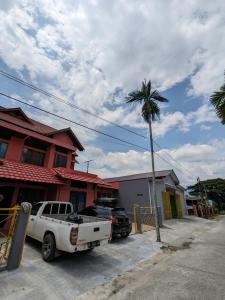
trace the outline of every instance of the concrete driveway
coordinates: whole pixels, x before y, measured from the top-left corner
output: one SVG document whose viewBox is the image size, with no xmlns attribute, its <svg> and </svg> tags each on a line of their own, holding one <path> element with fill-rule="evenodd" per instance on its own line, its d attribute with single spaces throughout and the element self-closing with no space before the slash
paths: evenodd
<svg viewBox="0 0 225 300">
<path fill-rule="evenodd" d="M 92 289 L 97 286 L 109 281 L 113 278 L 131 269 L 140 262 L 160 252 L 160 248 L 161 244 L 155 242 L 155 231 L 151 231 L 140 235 L 132 235 L 126 239 L 120 239 L 102 248 L 97 248 L 90 253 L 81 253 L 70 255 L 64 255 L 58 258 L 53 262 L 49 264 L 42 260 L 40 252 L 40 244 L 32 240 L 27 241 L 23 258 L 22 265 L 18 270 L 9 272 L 5 271 L 0 273 L 0 298 L 5 300 L 10 299 L 55 299 L 76 299 L 76 297 Z M 173 241 L 174 239 L 189 235 L 198 230 L 199 226 L 203 225 L 208 221 L 197 218 L 187 218 L 180 220 L 172 220 L 166 223 L 166 227 L 162 229 L 162 237 L 164 241 Z"/>
</svg>

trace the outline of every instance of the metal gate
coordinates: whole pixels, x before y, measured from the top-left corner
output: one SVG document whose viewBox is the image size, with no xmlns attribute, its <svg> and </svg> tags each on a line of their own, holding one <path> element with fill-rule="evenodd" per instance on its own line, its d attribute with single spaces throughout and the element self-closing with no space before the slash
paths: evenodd
<svg viewBox="0 0 225 300">
<path fill-rule="evenodd" d="M 0 270 L 5 269 L 7 266 L 8 258 L 10 250 L 12 238 L 14 233 L 17 218 L 20 210 L 20 206 L 16 206 L 12 208 L 0 208 Z"/>
<path fill-rule="evenodd" d="M 134 218 L 133 216 L 134 224 L 134 229 L 135 233 L 140 233 L 148 231 L 154 229 L 155 225 L 155 219 L 154 212 L 154 208 L 149 206 L 147 207 L 142 207 L 138 205 L 134 205 L 133 212 Z M 159 207 L 157 207 L 157 209 L 159 217 L 159 224 L 161 227 L 162 223 L 161 212 L 161 208 Z"/>
</svg>

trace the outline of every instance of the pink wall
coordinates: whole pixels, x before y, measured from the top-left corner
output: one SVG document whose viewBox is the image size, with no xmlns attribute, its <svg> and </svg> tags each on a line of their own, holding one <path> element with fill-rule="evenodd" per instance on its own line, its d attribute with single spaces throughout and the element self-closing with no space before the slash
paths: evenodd
<svg viewBox="0 0 225 300">
<path fill-rule="evenodd" d="M 58 186 L 57 193 L 57 198 L 54 200 L 61 201 L 69 201 L 70 197 L 70 183 L 68 184 L 66 184 L 62 186 Z"/>
<path fill-rule="evenodd" d="M 70 199 L 70 192 L 72 191 L 85 192 L 86 194 L 86 206 L 92 205 L 94 200 L 96 199 L 96 189 L 95 185 L 91 184 L 92 183 L 87 183 L 87 189 L 73 188 L 70 187 L 70 183 L 67 184 L 63 186 L 58 186 L 57 196 L 55 200 L 60 201 L 69 201 Z"/>
<path fill-rule="evenodd" d="M 20 161 L 23 148 L 24 143 L 24 139 L 12 136 L 9 142 L 8 147 L 6 154 L 6 155 L 5 159 L 13 161 L 18 162 Z"/>
<path fill-rule="evenodd" d="M 60 132 L 60 133 L 55 134 L 53 137 L 61 142 L 65 143 L 66 144 L 73 145 L 73 142 L 68 134 L 69 133 L 64 132 Z"/>
<path fill-rule="evenodd" d="M 94 185 L 90 183 L 88 183 L 87 195 L 86 202 L 86 206 L 89 206 L 93 204 L 93 202 L 96 198 L 96 189 L 95 185 Z"/>
<path fill-rule="evenodd" d="M 12 136 L 10 140 L 5 142 L 9 143 L 8 144 L 8 146 L 6 154 L 5 159 L 17 162 L 21 161 L 22 150 L 23 152 L 25 138 L 20 138 L 13 136 Z M 55 155 L 55 145 L 53 144 L 51 145 L 50 145 L 46 152 L 45 157 L 44 166 L 48 168 L 53 168 Z M 67 133 L 61 133 L 57 135 L 57 139 L 62 140 L 60 141 L 65 142 L 68 144 L 72 144 L 72 142 L 70 138 Z M 67 164 L 66 168 L 71 169 L 71 165 L 73 157 L 72 152 L 73 151 L 68 150 L 67 159 Z M 73 169 L 73 164 L 72 167 Z"/>
</svg>

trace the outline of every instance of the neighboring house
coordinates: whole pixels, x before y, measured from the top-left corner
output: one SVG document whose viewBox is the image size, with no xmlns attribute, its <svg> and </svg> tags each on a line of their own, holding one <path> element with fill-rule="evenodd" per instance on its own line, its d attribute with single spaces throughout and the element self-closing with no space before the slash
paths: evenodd
<svg viewBox="0 0 225 300">
<path fill-rule="evenodd" d="M 11 207 L 23 201 L 27 201 L 32 203 L 45 200 L 71 201 L 76 211 L 83 209 L 86 205 L 91 205 L 101 191 L 107 191 L 111 196 L 117 188 L 101 179 L 97 175 L 74 170 L 76 163 L 77 152 L 85 150 L 84 149 L 77 137 L 70 128 L 57 130 L 31 119 L 19 108 L 6 108 L 0 107 L 0 193 L 3 198 L 1 202 L 1 207 Z"/>
<path fill-rule="evenodd" d="M 179 185 L 179 181 L 174 171 L 172 170 L 164 170 L 162 171 L 156 171 L 156 194 L 158 206 L 161 208 L 162 219 L 179 218 L 186 214 L 186 206 L 184 198 L 184 188 Z M 123 207 L 132 215 L 134 205 L 138 204 L 143 207 L 153 206 L 152 200 L 152 195 L 150 200 L 149 197 L 149 187 L 152 194 L 152 172 L 144 173 L 138 174 L 104 179 L 110 183 L 119 183 L 119 200 L 118 204 Z"/>
<path fill-rule="evenodd" d="M 194 212 L 193 205 L 198 205 L 201 200 L 201 197 L 200 196 L 196 196 L 186 195 L 185 198 L 187 211 L 188 215 L 194 215 Z"/>
</svg>

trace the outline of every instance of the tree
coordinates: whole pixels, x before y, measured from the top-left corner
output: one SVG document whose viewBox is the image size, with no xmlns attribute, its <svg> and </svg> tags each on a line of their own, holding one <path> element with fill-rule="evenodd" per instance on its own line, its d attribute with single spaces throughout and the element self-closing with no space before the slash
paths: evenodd
<svg viewBox="0 0 225 300">
<path fill-rule="evenodd" d="M 160 109 L 157 102 L 168 102 L 167 98 L 162 97 L 157 90 L 152 90 L 151 81 L 146 82 L 146 80 L 142 81 L 142 86 L 140 90 L 136 90 L 129 93 L 127 99 L 127 103 L 136 103 L 142 105 L 142 116 L 144 120 L 148 123 L 149 127 L 150 145 L 151 151 L 151 155 L 152 175 L 153 173 L 152 180 L 153 184 L 152 191 L 154 208 L 155 221 L 157 240 L 159 243 L 161 240 L 160 235 L 159 224 L 157 204 L 156 194 L 155 179 L 155 174 L 154 151 L 153 142 L 152 125 L 152 121 L 154 121 L 160 117 Z"/>
<path fill-rule="evenodd" d="M 199 195 L 199 193 L 205 194 L 206 193 L 207 194 L 207 198 L 217 203 L 219 210 L 221 210 L 225 208 L 225 179 L 217 178 L 215 179 L 211 179 L 199 182 L 194 185 L 188 186 L 188 191 L 190 195 Z"/>
<path fill-rule="evenodd" d="M 223 84 L 219 91 L 216 91 L 211 95 L 210 100 L 213 105 L 215 108 L 217 116 L 220 118 L 222 124 L 225 124 L 225 84 Z"/>
</svg>

